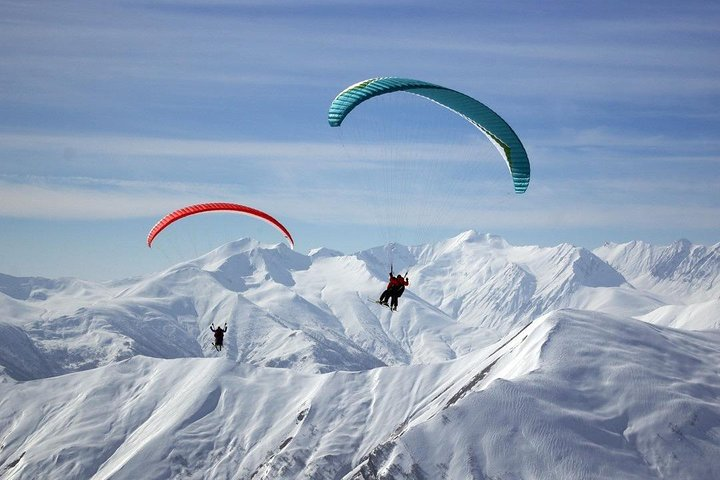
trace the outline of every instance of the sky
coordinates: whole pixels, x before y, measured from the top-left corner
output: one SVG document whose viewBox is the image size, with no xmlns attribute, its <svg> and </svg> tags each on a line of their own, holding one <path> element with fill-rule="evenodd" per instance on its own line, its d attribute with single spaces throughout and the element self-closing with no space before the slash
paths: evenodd
<svg viewBox="0 0 720 480">
<path fill-rule="evenodd" d="M 640 1 L 636 2 L 332 1 L 29 1 L 0 1 L 0 273 L 17 276 L 72 277 L 105 281 L 155 272 L 242 236 L 272 244 L 284 241 L 276 230 L 251 218 L 229 214 L 190 217 L 167 228 L 149 250 L 144 240 L 152 226 L 166 213 L 195 202 L 229 201 L 264 210 L 286 225 L 301 252 L 322 246 L 349 253 L 393 241 L 418 245 L 472 230 L 500 235 L 514 245 L 555 245 L 565 242 L 589 248 L 638 239 L 663 246 L 681 238 L 709 246 L 720 241 L 720 5 L 715 2 Z M 399 94 L 360 105 L 339 129 L 328 127 L 326 110 L 339 91 L 356 82 L 378 76 L 417 78 L 464 92 L 491 107 L 513 127 L 527 150 L 533 172 L 527 193 L 516 196 L 502 160 L 478 131 L 438 106 L 411 95 Z"/>
</svg>

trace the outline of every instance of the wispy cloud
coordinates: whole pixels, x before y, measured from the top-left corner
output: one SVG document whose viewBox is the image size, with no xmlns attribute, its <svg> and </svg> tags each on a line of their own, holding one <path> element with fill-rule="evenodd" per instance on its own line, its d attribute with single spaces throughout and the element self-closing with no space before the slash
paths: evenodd
<svg viewBox="0 0 720 480">
<path fill-rule="evenodd" d="M 670 192 L 682 194 L 687 187 L 669 182 L 659 188 L 666 189 L 667 202 L 645 201 L 638 195 L 630 206 L 621 202 L 599 205 L 591 198 L 575 198 L 571 209 L 565 203 L 567 197 L 557 190 L 547 188 L 525 196 L 509 195 L 498 192 L 483 196 L 481 184 L 461 195 L 448 196 L 445 192 L 406 192 L 397 208 L 387 209 L 388 197 L 373 190 L 340 186 L 333 188 L 290 190 L 279 189 L 258 193 L 248 193 L 229 184 L 221 188 L 216 184 L 127 181 L 111 181 L 84 178 L 62 179 L 37 178 L 31 183 L 0 182 L 0 216 L 49 219 L 111 219 L 157 217 L 188 204 L 212 201 L 234 201 L 270 211 L 279 216 L 317 224 L 383 225 L 413 227 L 420 224 L 438 227 L 464 228 L 470 225 L 486 225 L 495 230 L 506 228 L 532 228 L 621 227 L 630 223 L 635 227 L 696 228 L 720 228 L 720 204 L 704 205 L 697 203 L 691 207 L 694 215 L 688 215 L 688 205 L 673 204 Z M 629 187 L 639 191 L 658 188 L 647 181 L 645 186 L 617 180 L 611 186 L 592 181 L 595 190 L 604 188 L 609 197 Z"/>
<path fill-rule="evenodd" d="M 676 137 L 666 134 L 647 132 L 638 132 L 633 130 L 617 128 L 613 129 L 607 126 L 599 126 L 590 128 L 564 128 L 559 131 L 548 136 L 533 139 L 533 144 L 539 147 L 549 146 L 570 148 L 577 147 L 600 147 L 621 150 L 629 148 L 639 150 L 659 149 L 676 152 L 713 151 L 720 153 L 720 140 L 714 136 L 708 136 L 699 131 L 693 136 Z"/>
</svg>

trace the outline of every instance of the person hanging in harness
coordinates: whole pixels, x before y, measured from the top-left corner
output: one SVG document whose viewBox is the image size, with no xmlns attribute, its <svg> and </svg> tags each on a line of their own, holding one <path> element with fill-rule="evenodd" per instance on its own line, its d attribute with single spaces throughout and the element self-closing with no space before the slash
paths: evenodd
<svg viewBox="0 0 720 480">
<path fill-rule="evenodd" d="M 224 333 L 227 332 L 227 323 L 225 323 L 224 328 L 219 327 L 215 328 L 213 323 L 210 328 L 214 334 L 215 340 L 213 345 L 217 351 L 221 351 L 223 346 Z"/>
<path fill-rule="evenodd" d="M 391 295 L 391 291 L 392 291 L 395 285 L 396 280 L 391 268 L 389 276 L 389 280 L 386 289 L 382 293 L 379 299 L 378 303 L 382 304 L 386 306 L 389 306 L 387 302 Z"/>
<path fill-rule="evenodd" d="M 397 310 L 398 299 L 404 292 L 405 286 L 409 285 L 409 280 L 401 275 L 394 276 L 392 269 L 389 275 L 389 281 L 386 290 L 381 295 L 378 303 L 389 307 L 393 310 Z M 388 299 L 390 299 L 392 303 L 388 304 Z"/>
<path fill-rule="evenodd" d="M 397 311 L 399 297 L 404 293 L 405 287 L 409 285 L 409 280 L 406 273 L 405 279 L 399 273 L 395 278 L 395 283 L 390 295 L 391 296 L 390 309 L 394 311 Z"/>
</svg>

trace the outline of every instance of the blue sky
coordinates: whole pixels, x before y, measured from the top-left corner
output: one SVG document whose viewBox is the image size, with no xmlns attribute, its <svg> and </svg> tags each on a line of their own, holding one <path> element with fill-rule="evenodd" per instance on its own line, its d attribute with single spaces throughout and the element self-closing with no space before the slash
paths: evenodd
<svg viewBox="0 0 720 480">
<path fill-rule="evenodd" d="M 151 250 L 144 245 L 147 232 L 165 213 L 190 203 L 228 200 L 264 209 L 292 230 L 300 252 L 322 245 L 349 253 L 392 240 L 420 244 L 471 229 L 503 235 L 512 244 L 554 245 L 565 242 L 592 248 L 608 241 L 643 240 L 662 245 L 683 237 L 704 245 L 720 242 L 720 5 L 714 2 L 536 2 L 314 1 L 187 1 L 59 2 L 1 1 L 0 11 L 0 272 L 13 275 L 74 276 L 101 281 L 148 273 L 238 237 L 251 236 L 272 244 L 282 240 L 270 227 L 240 216 L 214 215 L 173 225 Z M 356 131 L 377 129 L 394 146 L 371 151 L 351 131 L 337 132 L 326 124 L 328 104 L 344 87 L 369 77 L 390 75 L 421 79 L 459 90 L 481 100 L 505 118 L 523 140 L 533 168 L 530 187 L 525 195 L 508 195 L 509 177 L 497 171 L 480 134 L 468 130 L 434 105 L 414 105 L 418 98 L 358 107 L 352 114 Z M 411 183 L 385 192 L 383 154 L 402 155 L 400 174 L 426 179 L 420 194 Z M 384 127 L 395 122 L 413 123 L 422 118 L 410 133 Z M 459 162 L 475 147 L 483 158 L 470 166 Z M 427 152 L 448 157 L 439 168 L 424 160 Z"/>
</svg>

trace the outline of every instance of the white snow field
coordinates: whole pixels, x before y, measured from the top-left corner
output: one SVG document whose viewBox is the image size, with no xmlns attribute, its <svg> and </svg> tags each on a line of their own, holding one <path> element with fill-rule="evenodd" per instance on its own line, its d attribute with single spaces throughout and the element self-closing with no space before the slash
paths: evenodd
<svg viewBox="0 0 720 480">
<path fill-rule="evenodd" d="M 350 255 L 322 248 L 304 255 L 281 245 L 263 245 L 245 238 L 160 273 L 103 284 L 70 279 L 0 277 L 0 478 L 15 479 L 589 479 L 718 479 L 720 471 L 720 246 L 697 246 L 683 240 L 665 248 L 644 244 L 604 245 L 593 252 L 565 244 L 554 247 L 512 246 L 500 237 L 469 232 L 433 245 L 395 248 L 395 271 L 409 271 L 410 284 L 396 313 L 373 303 L 387 282 L 387 247 L 380 247 Z M 211 345 L 210 323 L 229 325 L 224 350 L 219 354 Z"/>
</svg>

